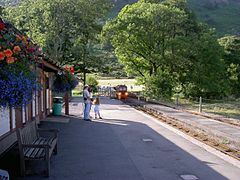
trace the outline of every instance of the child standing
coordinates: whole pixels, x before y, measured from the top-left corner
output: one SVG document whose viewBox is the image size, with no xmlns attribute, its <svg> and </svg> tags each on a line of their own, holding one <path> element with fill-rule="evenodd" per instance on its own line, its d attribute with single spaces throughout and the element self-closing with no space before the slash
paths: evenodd
<svg viewBox="0 0 240 180">
<path fill-rule="evenodd" d="M 96 96 L 96 99 L 94 101 L 94 106 L 95 104 L 94 110 L 95 114 L 95 118 L 96 120 L 98 115 L 99 119 L 103 119 L 102 118 L 100 115 L 100 100 L 99 96 Z"/>
</svg>

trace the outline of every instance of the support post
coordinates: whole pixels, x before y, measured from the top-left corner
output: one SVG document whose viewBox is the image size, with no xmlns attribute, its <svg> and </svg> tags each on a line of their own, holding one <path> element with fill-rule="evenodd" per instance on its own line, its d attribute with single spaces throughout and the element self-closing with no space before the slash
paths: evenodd
<svg viewBox="0 0 240 180">
<path fill-rule="evenodd" d="M 86 72 L 84 70 L 83 75 L 83 88 L 86 84 Z"/>
<path fill-rule="evenodd" d="M 65 115 L 69 115 L 69 92 L 66 92 L 65 95 L 65 99 L 64 97 L 65 101 Z"/>
</svg>

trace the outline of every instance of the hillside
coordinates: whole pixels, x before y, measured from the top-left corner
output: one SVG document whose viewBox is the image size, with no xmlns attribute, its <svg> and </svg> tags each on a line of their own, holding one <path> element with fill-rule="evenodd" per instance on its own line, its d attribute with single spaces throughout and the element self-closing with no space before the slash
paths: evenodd
<svg viewBox="0 0 240 180">
<path fill-rule="evenodd" d="M 200 21 L 206 22 L 210 27 L 216 28 L 217 32 L 221 36 L 225 34 L 240 34 L 240 19 L 239 21 L 240 13 L 240 0 L 188 0 L 189 7 L 194 11 Z M 131 4 L 136 2 L 139 0 L 113 0 L 115 3 L 115 8 L 114 6 L 112 13 L 111 11 L 110 17 L 112 17 L 116 16 L 121 9 L 127 4 Z M 9 4 L 7 3 L 11 2 L 11 4 L 16 4 L 21 0 L 0 0 L 0 5 Z"/>
<path fill-rule="evenodd" d="M 217 32 L 221 35 L 228 34 L 240 34 L 240 19 L 239 21 L 240 13 L 240 0 L 189 0 L 189 7 L 194 11 L 197 16 L 199 20 L 203 21 L 210 25 L 212 27 L 216 28 Z"/>
<path fill-rule="evenodd" d="M 226 34 L 240 34 L 240 19 L 239 21 L 240 13 L 240 0 L 188 0 L 189 7 L 193 10 L 199 20 L 205 22 L 211 27 L 216 28 L 217 31 L 220 36 Z M 121 9 L 124 5 L 134 3 L 138 1 L 136 0 L 116 0 L 115 6 L 113 14 L 116 15 Z"/>
</svg>

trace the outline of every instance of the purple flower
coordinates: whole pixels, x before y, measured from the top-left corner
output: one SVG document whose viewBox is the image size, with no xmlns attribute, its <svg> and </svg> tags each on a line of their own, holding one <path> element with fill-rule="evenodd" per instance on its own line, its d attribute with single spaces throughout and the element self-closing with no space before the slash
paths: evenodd
<svg viewBox="0 0 240 180">
<path fill-rule="evenodd" d="M 40 90 L 40 86 L 37 80 L 36 74 L 27 66 L 23 67 L 25 65 L 23 65 L 19 63 L 13 63 L 15 64 L 8 65 L 0 64 L 0 106 L 7 107 L 5 106 L 12 107 L 16 107 L 28 104 L 28 102 L 32 100 L 32 96 L 34 91 Z"/>
</svg>

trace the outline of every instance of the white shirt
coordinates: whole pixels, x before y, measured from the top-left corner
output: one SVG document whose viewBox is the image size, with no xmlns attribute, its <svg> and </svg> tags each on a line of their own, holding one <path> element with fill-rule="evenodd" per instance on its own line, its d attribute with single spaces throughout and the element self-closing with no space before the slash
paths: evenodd
<svg viewBox="0 0 240 180">
<path fill-rule="evenodd" d="M 83 101 L 85 102 L 89 101 L 90 103 L 90 94 L 88 90 L 86 89 L 84 89 L 83 93 L 83 97 L 88 99 L 86 100 Z"/>
</svg>

